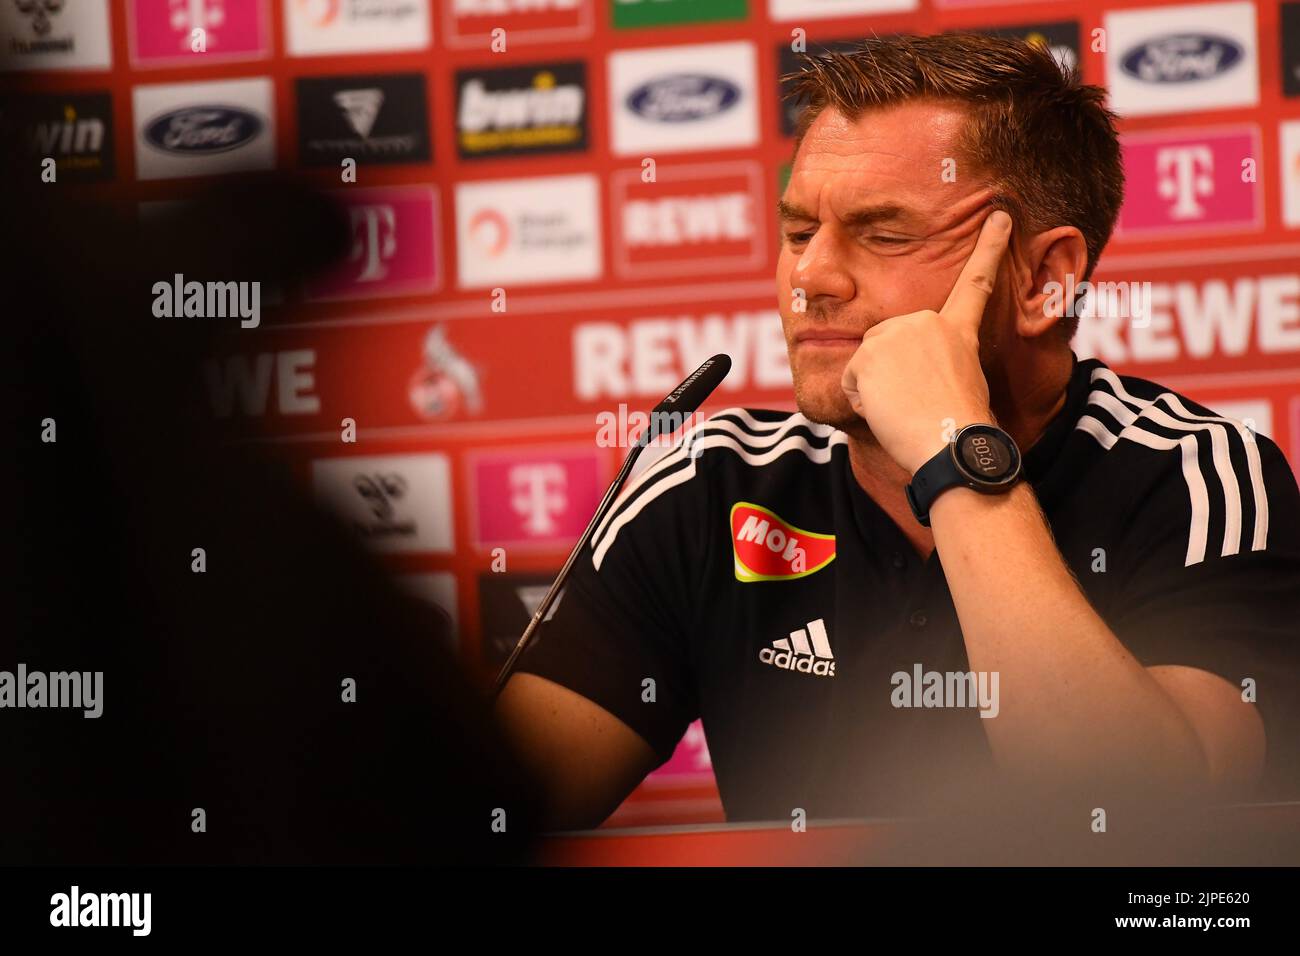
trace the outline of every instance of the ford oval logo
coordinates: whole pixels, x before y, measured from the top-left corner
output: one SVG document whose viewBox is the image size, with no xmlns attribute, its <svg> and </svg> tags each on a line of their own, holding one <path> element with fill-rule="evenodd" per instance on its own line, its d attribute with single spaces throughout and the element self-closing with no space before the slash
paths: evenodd
<svg viewBox="0 0 1300 956">
<path fill-rule="evenodd" d="M 717 115 L 732 107 L 740 98 L 740 88 L 723 78 L 697 74 L 679 74 L 658 78 L 635 89 L 627 97 L 627 106 L 635 113 L 645 119 L 657 122 L 674 123 L 695 121 Z"/>
<path fill-rule="evenodd" d="M 1129 51 L 1122 59 L 1121 66 L 1124 72 L 1144 82 L 1159 83 L 1175 83 L 1211 79 L 1228 71 L 1244 58 L 1244 50 L 1236 41 L 1224 37 L 1196 34 L 1180 34 L 1150 40 Z"/>
<path fill-rule="evenodd" d="M 249 142 L 259 135 L 265 127 L 265 121 L 256 114 L 238 107 L 216 106 L 194 106 L 167 112 L 152 119 L 145 128 L 144 137 L 149 144 L 158 149 L 169 153 L 206 155 L 235 149 Z"/>
</svg>

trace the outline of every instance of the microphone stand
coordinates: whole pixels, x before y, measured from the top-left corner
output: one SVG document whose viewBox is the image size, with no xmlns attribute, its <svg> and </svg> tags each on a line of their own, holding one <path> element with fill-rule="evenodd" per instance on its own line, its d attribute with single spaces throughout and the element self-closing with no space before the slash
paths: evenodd
<svg viewBox="0 0 1300 956">
<path fill-rule="evenodd" d="M 516 662 L 541 624 L 546 619 L 576 561 L 613 505 L 636 461 L 649 442 L 664 432 L 661 426 L 664 417 L 693 413 L 727 373 L 732 362 L 724 353 L 710 358 L 650 413 L 650 423 L 638 440 L 603 497 L 595 513 L 564 564 L 497 677 L 492 693 L 493 698 L 499 695 L 510 675 Z M 681 411 L 669 411 L 679 403 L 683 406 Z M 676 425 L 665 433 L 670 434 L 681 425 Z"/>
</svg>

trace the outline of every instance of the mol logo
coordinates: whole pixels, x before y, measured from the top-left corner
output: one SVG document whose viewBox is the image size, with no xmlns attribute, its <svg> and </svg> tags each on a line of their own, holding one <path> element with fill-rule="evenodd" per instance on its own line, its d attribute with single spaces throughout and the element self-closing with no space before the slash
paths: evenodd
<svg viewBox="0 0 1300 956">
<path fill-rule="evenodd" d="M 748 502 L 738 502 L 732 507 L 730 516 L 736 579 L 742 583 L 799 578 L 812 574 L 829 564 L 835 557 L 835 535 L 811 532 L 795 527 L 764 507 Z"/>
</svg>

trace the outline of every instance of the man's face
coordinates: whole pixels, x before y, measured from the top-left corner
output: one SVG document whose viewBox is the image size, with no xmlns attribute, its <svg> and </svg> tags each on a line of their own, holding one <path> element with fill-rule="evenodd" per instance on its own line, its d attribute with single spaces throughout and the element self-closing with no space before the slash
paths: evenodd
<svg viewBox="0 0 1300 956">
<path fill-rule="evenodd" d="M 975 244 L 993 193 L 975 172 L 964 168 L 956 155 L 955 141 L 965 117 L 958 107 L 916 101 L 867 112 L 854 121 L 829 108 L 812 123 L 798 151 L 780 208 L 781 245 L 777 273 L 779 303 L 799 408 L 810 419 L 861 434 L 866 424 L 853 412 L 839 384 L 844 368 L 870 327 L 893 316 L 942 307 Z M 803 289 L 803 311 L 796 311 L 794 289 Z M 999 307 L 996 297 L 989 304 L 984 325 Z"/>
</svg>

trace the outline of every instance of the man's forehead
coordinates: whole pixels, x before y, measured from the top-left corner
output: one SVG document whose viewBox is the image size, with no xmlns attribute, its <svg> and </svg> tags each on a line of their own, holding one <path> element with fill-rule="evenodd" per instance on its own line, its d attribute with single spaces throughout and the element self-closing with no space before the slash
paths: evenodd
<svg viewBox="0 0 1300 956">
<path fill-rule="evenodd" d="M 890 157 L 908 158 L 953 155 L 957 148 L 958 139 L 968 117 L 960 104 L 943 101 L 918 99 L 865 110 L 852 118 L 833 107 L 827 107 L 813 120 L 805 134 L 796 157 L 796 165 L 804 158 L 832 163 L 836 158 L 849 158 L 864 152 Z"/>
<path fill-rule="evenodd" d="M 815 220 L 818 206 L 830 202 L 839 216 L 853 215 L 879 221 L 927 218 L 943 207 L 955 192 L 952 176 L 945 176 L 955 162 L 956 141 L 965 117 L 958 106 L 918 101 L 869 110 L 852 119 L 829 107 L 812 122 L 794 159 L 790 181 L 779 210 L 786 219 L 807 212 Z"/>
</svg>

